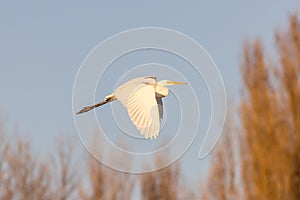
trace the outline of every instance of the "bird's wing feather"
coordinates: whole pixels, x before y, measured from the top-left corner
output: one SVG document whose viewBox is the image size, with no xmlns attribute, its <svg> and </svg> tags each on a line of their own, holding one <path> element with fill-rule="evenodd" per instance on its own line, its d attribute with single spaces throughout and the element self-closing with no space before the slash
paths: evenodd
<svg viewBox="0 0 300 200">
<path fill-rule="evenodd" d="M 160 119 L 164 118 L 163 117 L 163 105 L 162 98 L 161 97 L 157 97 L 156 95 L 156 100 L 158 105 L 159 115 Z"/>
<path fill-rule="evenodd" d="M 122 91 L 118 89 L 114 93 L 116 97 L 123 105 L 123 106 L 127 108 L 128 114 L 133 123 L 142 134 L 147 138 L 155 139 L 158 136 L 160 127 L 159 111 L 157 103 L 155 96 L 155 91 L 153 86 L 148 84 L 139 84 L 134 87 L 132 86 L 124 87 Z"/>
</svg>

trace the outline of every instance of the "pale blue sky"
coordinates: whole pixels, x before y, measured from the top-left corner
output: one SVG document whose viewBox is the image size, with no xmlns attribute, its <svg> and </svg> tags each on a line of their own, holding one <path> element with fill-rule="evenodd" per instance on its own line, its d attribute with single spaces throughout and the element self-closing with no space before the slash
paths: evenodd
<svg viewBox="0 0 300 200">
<path fill-rule="evenodd" d="M 238 96 L 240 85 L 239 69 L 238 65 L 241 59 L 242 42 L 247 38 L 261 37 L 269 49 L 273 49 L 273 32 L 275 28 L 286 27 L 288 14 L 300 9 L 300 1 L 293 0 L 287 1 L 256 1 L 230 1 L 205 1 L 125 1 L 94 2 L 86 1 L 50 1 L 46 2 L 36 1 L 2 1 L 0 8 L 0 20 L 1 24 L 0 35 L 0 89 L 1 93 L 0 104 L 0 109 L 9 120 L 9 126 L 17 125 L 20 131 L 33 142 L 35 148 L 45 151 L 52 150 L 53 141 L 62 135 L 74 135 L 75 130 L 72 115 L 71 97 L 73 84 L 77 70 L 85 57 L 96 45 L 108 37 L 119 32 L 132 28 L 154 26 L 173 29 L 184 33 L 193 38 L 205 47 L 220 69 L 228 92 L 234 96 Z M 203 165 L 191 155 L 187 155 L 186 159 L 191 160 L 190 166 L 197 162 L 196 166 L 189 175 L 191 176 Z M 196 152 L 198 147 L 194 147 L 189 152 Z M 186 172 L 189 167 L 185 166 Z"/>
</svg>

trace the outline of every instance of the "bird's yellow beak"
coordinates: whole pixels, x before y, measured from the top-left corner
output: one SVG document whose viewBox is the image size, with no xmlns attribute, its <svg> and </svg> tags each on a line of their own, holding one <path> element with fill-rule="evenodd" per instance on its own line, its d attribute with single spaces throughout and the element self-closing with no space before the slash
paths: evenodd
<svg viewBox="0 0 300 200">
<path fill-rule="evenodd" d="M 168 84 L 173 85 L 186 84 L 188 83 L 184 82 L 180 82 L 168 81 Z"/>
</svg>

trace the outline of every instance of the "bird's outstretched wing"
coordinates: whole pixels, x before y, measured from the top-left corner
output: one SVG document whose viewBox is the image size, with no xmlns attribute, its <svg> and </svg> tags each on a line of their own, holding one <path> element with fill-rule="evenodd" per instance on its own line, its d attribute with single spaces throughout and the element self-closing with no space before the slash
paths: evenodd
<svg viewBox="0 0 300 200">
<path fill-rule="evenodd" d="M 155 91 L 153 85 L 140 83 L 138 84 L 134 84 L 130 86 L 126 87 L 126 91 L 122 89 L 122 86 L 114 92 L 115 97 L 123 104 L 123 106 L 127 108 L 128 114 L 133 123 L 142 134 L 147 138 L 154 139 L 158 136 L 160 127 L 159 111 L 155 95 Z"/>
</svg>

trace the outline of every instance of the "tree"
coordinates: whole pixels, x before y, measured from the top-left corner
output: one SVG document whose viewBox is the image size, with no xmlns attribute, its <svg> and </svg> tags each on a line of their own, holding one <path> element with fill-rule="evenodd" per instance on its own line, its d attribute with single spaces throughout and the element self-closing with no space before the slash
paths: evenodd
<svg viewBox="0 0 300 200">
<path fill-rule="evenodd" d="M 58 149 L 59 154 L 54 156 L 58 161 L 57 166 L 50 159 L 44 160 L 40 159 L 36 154 L 34 154 L 29 142 L 25 140 L 20 136 L 14 133 L 12 137 L 8 138 L 5 130 L 0 127 L 0 139 L 0 147 L 1 151 L 0 156 L 0 199 L 25 199 L 23 200 L 31 199 L 35 200 L 36 199 L 70 199 L 76 196 L 78 181 L 76 178 L 75 171 L 76 166 L 70 161 L 74 159 L 70 146 L 61 144 Z M 50 158 L 51 156 L 44 156 Z"/>
<path fill-rule="evenodd" d="M 277 32 L 276 35 L 277 48 L 279 53 L 280 64 L 276 71 L 277 76 L 279 80 L 279 86 L 282 93 L 282 102 L 286 102 L 286 105 L 282 105 L 283 114 L 285 115 L 286 130 L 290 135 L 290 152 L 289 156 L 291 156 L 292 163 L 291 188 L 293 196 L 293 199 L 300 199 L 300 23 L 298 18 L 296 14 L 290 16 L 289 30 L 286 32 Z"/>
<path fill-rule="evenodd" d="M 237 174 L 238 170 L 236 155 L 237 148 L 236 147 L 236 140 L 234 137 L 234 133 L 235 133 L 233 121 L 231 115 L 229 114 L 226 121 L 224 130 L 218 143 L 217 148 L 214 149 L 213 154 L 213 158 L 207 180 L 206 185 L 201 187 L 200 194 L 201 192 L 202 199 L 229 200 L 240 199 L 238 195 L 238 185 L 236 181 Z"/>
<path fill-rule="evenodd" d="M 148 200 L 163 199 L 171 199 L 173 200 L 180 199 L 180 194 L 186 192 L 186 188 L 184 188 L 181 184 L 181 177 L 179 164 L 177 161 L 176 163 L 154 172 L 151 172 L 140 175 L 140 179 L 141 191 L 142 199 Z M 163 158 L 159 157 L 158 157 L 156 160 L 157 167 Z"/>
<path fill-rule="evenodd" d="M 230 182 L 232 174 L 232 170 L 230 169 L 232 156 L 232 149 L 239 154 L 235 171 L 240 173 L 236 177 L 236 182 L 240 182 L 241 193 L 237 193 L 240 199 L 300 199 L 300 55 L 300 24 L 297 15 L 292 15 L 289 19 L 289 26 L 288 31 L 276 31 L 275 36 L 276 46 L 279 53 L 275 55 L 279 59 L 271 59 L 267 57 L 261 41 L 257 39 L 252 42 L 248 42 L 244 44 L 243 59 L 241 66 L 242 77 L 244 82 L 242 97 L 238 111 L 239 115 L 238 119 L 234 121 L 235 127 L 238 127 L 236 131 L 231 131 L 233 136 L 237 139 L 238 144 L 238 148 L 231 148 L 236 145 L 230 140 L 227 142 L 219 144 L 214 155 L 208 183 L 212 187 L 204 196 L 214 199 L 229 199 L 231 191 L 227 189 Z M 225 140 L 229 136 L 224 136 Z"/>
</svg>

